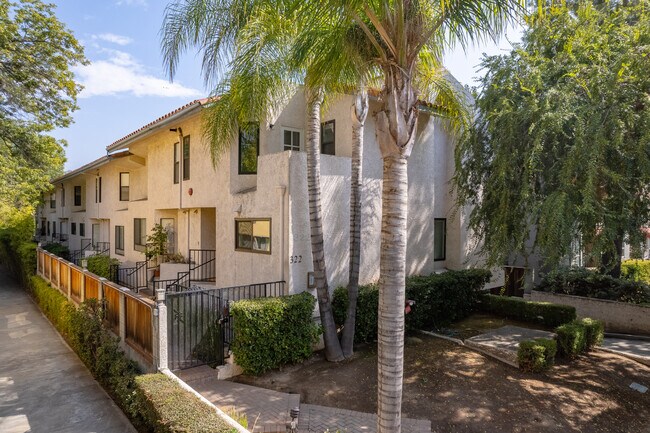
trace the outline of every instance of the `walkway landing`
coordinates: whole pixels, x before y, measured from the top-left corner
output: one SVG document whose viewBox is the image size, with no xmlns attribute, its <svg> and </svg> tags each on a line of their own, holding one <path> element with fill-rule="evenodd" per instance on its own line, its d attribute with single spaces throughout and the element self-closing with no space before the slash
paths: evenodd
<svg viewBox="0 0 650 433">
<path fill-rule="evenodd" d="M 274 433 L 286 433 L 286 422 L 290 420 L 288 415 L 291 408 L 300 406 L 299 429 L 300 433 L 323 433 L 327 431 L 331 433 L 376 433 L 376 415 L 372 414 L 315 405 L 300 404 L 300 394 L 289 394 L 228 381 L 217 380 L 215 371 L 206 366 L 175 372 L 180 378 L 214 404 L 226 412 L 245 413 L 248 421 L 248 428 L 251 432 Z M 426 420 L 403 419 L 402 433 L 431 433 L 431 422 Z"/>
<path fill-rule="evenodd" d="M 93 378 L 90 373 L 28 297 L 7 274 L 6 269 L 0 267 L 0 432 L 7 433 L 38 432 L 80 432 L 129 433 L 136 432 L 125 416 Z"/>
</svg>

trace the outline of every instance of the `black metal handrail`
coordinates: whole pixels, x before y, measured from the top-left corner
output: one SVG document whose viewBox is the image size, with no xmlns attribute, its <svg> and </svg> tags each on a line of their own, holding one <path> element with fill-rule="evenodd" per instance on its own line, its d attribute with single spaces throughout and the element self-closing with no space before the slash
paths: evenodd
<svg viewBox="0 0 650 433">
<path fill-rule="evenodd" d="M 189 249 L 190 275 L 190 281 L 216 281 L 216 250 L 196 249 Z"/>
<path fill-rule="evenodd" d="M 111 265 L 111 280 L 112 281 L 120 285 L 136 291 L 136 292 L 143 288 L 147 288 L 146 261 L 141 262 L 136 262 L 136 267 L 128 267 L 120 268 L 119 265 Z"/>
</svg>

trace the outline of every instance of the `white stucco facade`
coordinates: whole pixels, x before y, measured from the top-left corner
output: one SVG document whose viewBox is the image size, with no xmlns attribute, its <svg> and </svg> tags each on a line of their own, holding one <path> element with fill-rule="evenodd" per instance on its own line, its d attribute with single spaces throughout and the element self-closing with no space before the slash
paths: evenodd
<svg viewBox="0 0 650 433">
<path fill-rule="evenodd" d="M 57 234 L 62 222 L 67 229 L 70 250 L 82 249 L 82 239 L 92 238 L 92 224 L 100 224 L 96 241 L 110 242 L 110 254 L 128 266 L 144 260 L 142 248 L 134 244 L 135 219 L 145 218 L 147 235 L 163 218 L 173 231 L 172 249 L 186 256 L 191 249 L 214 250 L 216 269 L 215 286 L 220 287 L 285 280 L 288 293 L 296 293 L 307 289 L 307 273 L 312 270 L 306 171 L 306 152 L 282 149 L 285 129 L 300 133 L 301 151 L 304 147 L 306 110 L 303 95 L 299 91 L 272 125 L 260 125 L 257 174 L 239 174 L 239 142 L 237 136 L 214 167 L 202 131 L 202 115 L 207 100 L 195 101 L 157 120 L 107 147 L 108 155 L 52 181 L 57 203 L 52 210 L 47 201 L 37 214 L 37 224 L 57 224 Z M 455 211 L 450 182 L 454 172 L 453 143 L 440 123 L 426 114 L 420 114 L 417 138 L 409 163 L 409 198 L 407 264 L 407 274 L 425 274 L 446 269 L 457 269 L 480 264 L 474 252 L 471 234 L 467 232 L 466 209 Z M 322 116 L 322 122 L 335 120 L 335 155 L 321 155 L 321 184 L 326 263 L 331 287 L 347 284 L 349 253 L 349 212 L 351 160 L 351 96 L 341 96 L 332 101 Z M 379 272 L 382 172 L 382 163 L 375 137 L 374 117 L 369 115 L 366 123 L 362 178 L 362 242 L 360 280 L 363 284 L 377 280 Z M 237 219 L 270 219 L 270 253 L 236 250 L 235 227 Z M 445 259 L 434 260 L 434 219 L 446 219 Z M 189 176 L 183 176 L 182 147 L 179 143 L 179 127 L 189 144 Z M 129 173 L 129 199 L 120 201 L 120 173 Z M 124 250 L 116 250 L 116 226 L 124 227 Z M 73 206 L 74 186 L 82 188 L 82 206 Z M 102 177 L 101 203 L 96 200 L 95 184 Z M 175 157 L 180 166 L 178 182 L 174 183 Z M 371 100 L 370 114 L 379 109 L 378 102 Z M 76 235 L 69 234 L 72 221 L 76 224 Z M 65 205 L 61 200 L 61 189 L 66 189 Z M 85 226 L 84 237 L 78 232 L 81 223 Z"/>
</svg>

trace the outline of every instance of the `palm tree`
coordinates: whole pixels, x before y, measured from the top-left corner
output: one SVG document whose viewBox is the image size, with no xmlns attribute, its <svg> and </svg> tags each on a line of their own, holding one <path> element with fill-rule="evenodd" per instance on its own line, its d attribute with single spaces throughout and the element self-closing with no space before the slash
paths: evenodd
<svg viewBox="0 0 650 433">
<path fill-rule="evenodd" d="M 458 128 L 464 122 L 456 116 L 463 112 L 462 104 L 452 84 L 448 82 L 440 61 L 443 51 L 455 44 L 465 45 L 484 37 L 496 37 L 521 5 L 517 0 L 442 0 L 430 2 L 382 0 L 372 1 L 356 0 L 332 1 L 313 2 L 312 14 L 319 14 L 332 9 L 341 11 L 340 26 L 359 26 L 363 31 L 365 42 L 373 47 L 375 63 L 383 72 L 383 87 L 380 93 L 382 108 L 376 115 L 376 137 L 384 164 L 383 173 L 378 344 L 378 433 L 395 433 L 400 431 L 403 365 L 406 245 L 407 241 L 407 162 L 415 141 L 416 127 L 422 99 L 432 102 L 434 108 L 449 115 L 450 126 Z"/>
</svg>

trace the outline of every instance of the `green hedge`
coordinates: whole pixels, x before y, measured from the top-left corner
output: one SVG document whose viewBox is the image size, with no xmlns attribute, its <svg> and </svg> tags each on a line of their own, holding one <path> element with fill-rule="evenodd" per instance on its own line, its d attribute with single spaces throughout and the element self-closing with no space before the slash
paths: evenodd
<svg viewBox="0 0 650 433">
<path fill-rule="evenodd" d="M 621 274 L 623 278 L 634 281 L 640 281 L 645 283 L 650 284 L 650 260 L 643 260 L 634 259 L 630 260 L 622 261 L 621 268 Z"/>
<path fill-rule="evenodd" d="M 469 269 L 465 270 L 452 271 L 426 276 L 414 276 L 406 279 L 406 298 L 415 301 L 415 305 L 406 317 L 406 326 L 408 330 L 435 329 L 468 316 L 475 308 L 480 295 L 480 291 L 491 277 L 491 272 L 481 269 Z M 357 304 L 357 311 L 355 331 L 355 342 L 370 342 L 377 339 L 378 289 L 376 284 L 360 286 Z M 332 303 L 335 321 L 339 327 L 344 323 L 348 303 L 347 288 L 340 287 L 335 290 Z"/>
<path fill-rule="evenodd" d="M 42 245 L 42 249 L 43 249 L 55 255 L 64 259 L 69 260 L 70 256 L 70 252 L 68 247 L 59 243 L 53 242 L 54 243 L 49 243 Z"/>
<path fill-rule="evenodd" d="M 111 275 L 111 265 L 118 265 L 119 261 L 106 255 L 95 255 L 87 258 L 87 269 L 91 272 L 98 276 L 108 279 L 110 279 Z"/>
<path fill-rule="evenodd" d="M 520 342 L 517 355 L 519 366 L 522 370 L 536 373 L 544 371 L 548 369 L 553 365 L 557 349 L 557 344 L 555 340 L 541 338 Z"/>
<path fill-rule="evenodd" d="M 601 344 L 604 336 L 604 324 L 600 321 L 588 318 L 582 318 L 558 327 L 555 331 L 557 335 L 558 347 L 560 355 L 571 359 L 575 358 L 579 355 L 588 351 Z"/>
<path fill-rule="evenodd" d="M 174 381 L 165 375 L 158 373 L 139 376 L 135 379 L 137 388 L 136 395 L 136 403 L 141 415 L 154 432 L 161 433 L 179 433 L 183 432 L 204 433 L 226 433 L 236 431 L 220 418 L 216 411 L 198 398 L 182 388 Z"/>
<path fill-rule="evenodd" d="M 576 311 L 574 307 L 570 306 L 541 302 L 526 301 L 521 298 L 500 296 L 488 294 L 484 294 L 481 298 L 480 306 L 480 310 L 512 319 L 535 323 L 550 327 L 555 327 L 570 322 L 576 318 Z"/>
<path fill-rule="evenodd" d="M 546 275 L 536 290 L 562 294 L 633 303 L 650 303 L 650 286 L 642 281 L 634 281 L 626 279 L 619 279 L 582 268 L 559 268 Z M 633 272 L 629 266 L 626 271 L 631 278 L 636 278 Z"/>
<path fill-rule="evenodd" d="M 312 346 L 316 341 L 319 334 L 319 327 L 313 322 L 312 317 L 316 299 L 308 293 L 304 292 L 300 294 L 276 298 L 267 298 L 236 301 L 230 309 L 235 325 L 235 335 L 232 348 L 237 364 L 241 366 L 244 371 L 251 374 L 260 374 L 271 369 L 287 364 L 294 363 L 308 358 L 312 352 Z"/>
</svg>

